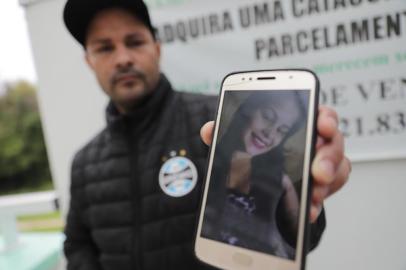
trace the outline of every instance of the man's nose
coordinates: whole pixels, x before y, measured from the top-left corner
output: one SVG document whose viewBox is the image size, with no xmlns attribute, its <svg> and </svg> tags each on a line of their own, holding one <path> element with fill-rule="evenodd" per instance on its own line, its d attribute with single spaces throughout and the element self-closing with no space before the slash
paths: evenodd
<svg viewBox="0 0 406 270">
<path fill-rule="evenodd" d="M 133 65 L 134 64 L 133 61 L 131 53 L 126 47 L 122 46 L 121 46 L 116 49 L 116 51 L 115 60 L 117 69 L 118 68 L 126 68 Z"/>
</svg>

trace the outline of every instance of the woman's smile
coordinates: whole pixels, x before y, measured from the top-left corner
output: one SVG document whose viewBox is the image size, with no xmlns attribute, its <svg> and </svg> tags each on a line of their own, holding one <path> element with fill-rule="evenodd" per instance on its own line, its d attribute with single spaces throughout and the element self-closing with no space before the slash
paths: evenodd
<svg viewBox="0 0 406 270">
<path fill-rule="evenodd" d="M 271 146 L 271 141 L 265 139 L 258 135 L 254 132 L 251 132 L 251 141 L 254 146 L 260 150 L 267 148 Z"/>
</svg>

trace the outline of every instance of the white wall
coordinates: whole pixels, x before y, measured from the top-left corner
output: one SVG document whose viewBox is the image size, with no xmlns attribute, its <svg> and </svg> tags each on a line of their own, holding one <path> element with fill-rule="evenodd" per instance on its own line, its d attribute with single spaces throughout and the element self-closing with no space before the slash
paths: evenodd
<svg viewBox="0 0 406 270">
<path fill-rule="evenodd" d="M 394 160 L 392 161 L 380 161 L 354 164 L 353 171 L 349 182 L 340 192 L 326 201 L 327 219 L 327 230 L 323 237 L 321 245 L 309 256 L 309 269 L 320 270 L 342 270 L 346 269 L 363 270 L 406 270 L 406 210 L 406 160 Z"/>
<path fill-rule="evenodd" d="M 39 84 L 39 99 L 45 137 L 54 181 L 61 200 L 62 209 L 65 215 L 68 199 L 70 164 L 75 152 L 102 128 L 105 122 L 104 117 L 104 110 L 106 99 L 99 89 L 93 76 L 84 63 L 83 50 L 70 36 L 63 23 L 62 11 L 65 0 L 30 0 L 26 3 L 25 10 Z"/>
<path fill-rule="evenodd" d="M 26 5 L 26 13 L 39 82 L 39 95 L 45 134 L 55 184 L 62 201 L 63 212 L 67 210 L 70 163 L 74 153 L 104 125 L 104 109 L 106 99 L 99 89 L 91 73 L 84 64 L 82 50 L 69 35 L 62 22 L 62 8 L 65 0 L 29 0 L 20 2 Z M 373 270 L 389 269 L 394 270 L 406 270 L 406 212 L 404 208 L 406 204 L 406 160 L 389 160 L 354 164 L 350 181 L 343 190 L 326 202 L 328 226 L 319 248 L 310 255 L 307 269 L 322 270 L 362 269 Z M 398 147 L 406 147 L 405 143 Z"/>
</svg>

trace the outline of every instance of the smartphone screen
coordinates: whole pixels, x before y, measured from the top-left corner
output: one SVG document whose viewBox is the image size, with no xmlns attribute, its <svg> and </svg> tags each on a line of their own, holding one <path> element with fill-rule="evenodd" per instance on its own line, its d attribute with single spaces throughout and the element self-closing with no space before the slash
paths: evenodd
<svg viewBox="0 0 406 270">
<path fill-rule="evenodd" d="M 295 260 L 298 237 L 301 203 L 301 195 L 307 135 L 306 131 L 309 108 L 310 89 L 299 89 L 267 90 L 259 89 L 257 90 L 247 90 L 225 91 L 221 108 L 216 142 L 212 150 L 214 155 L 211 169 L 208 173 L 209 183 L 200 234 L 204 238 L 290 260 Z"/>
</svg>

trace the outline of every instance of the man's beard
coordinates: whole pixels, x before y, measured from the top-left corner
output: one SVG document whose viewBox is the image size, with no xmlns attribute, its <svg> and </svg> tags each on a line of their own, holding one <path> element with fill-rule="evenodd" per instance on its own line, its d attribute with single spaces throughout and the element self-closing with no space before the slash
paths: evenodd
<svg viewBox="0 0 406 270">
<path fill-rule="evenodd" d="M 110 84 L 112 91 L 116 88 L 118 83 L 119 83 L 121 78 L 129 76 L 133 77 L 140 80 L 144 84 L 144 88 L 141 92 L 145 93 L 148 92 L 149 85 L 148 84 L 147 79 L 145 74 L 132 66 L 124 68 L 122 68 L 116 71 L 113 75 L 110 80 Z"/>
<path fill-rule="evenodd" d="M 119 109 L 120 107 L 120 112 L 128 113 L 138 106 L 144 102 L 146 96 L 153 90 L 148 83 L 146 75 L 142 72 L 132 66 L 124 68 L 117 69 L 110 79 L 110 96 L 113 102 Z M 133 77 L 136 82 L 130 80 L 129 82 L 120 83 L 123 77 Z M 129 96 L 122 94 L 128 91 Z M 140 89 L 133 89 L 138 87 Z"/>
</svg>

